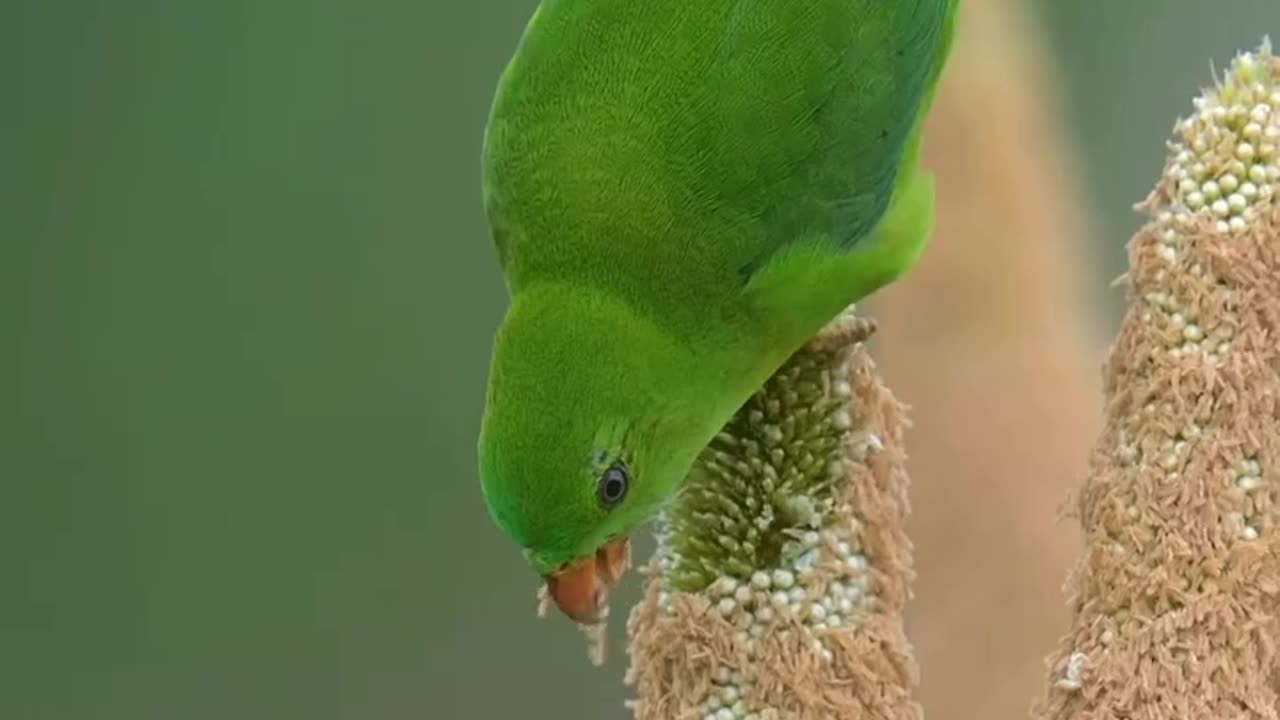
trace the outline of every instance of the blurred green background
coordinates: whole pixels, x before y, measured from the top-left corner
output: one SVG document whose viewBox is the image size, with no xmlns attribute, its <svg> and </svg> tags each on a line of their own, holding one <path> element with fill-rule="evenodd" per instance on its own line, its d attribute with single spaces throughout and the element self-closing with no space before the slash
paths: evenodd
<svg viewBox="0 0 1280 720">
<path fill-rule="evenodd" d="M 478 197 L 479 143 L 493 85 L 536 2 L 107 2 L 10 1 L 0 6 L 0 378 L 0 718 L 18 720 L 541 718 L 623 718 L 625 656 L 617 642 L 606 670 L 589 667 L 581 638 L 565 621 L 533 618 L 535 577 L 488 519 L 478 492 L 473 453 L 491 335 L 506 302 Z M 1276 0 L 1044 0 L 1039 14 L 1051 31 L 1097 233 L 1081 244 L 1108 278 L 1121 270 L 1124 240 L 1139 221 L 1129 207 L 1145 195 L 1163 160 L 1163 138 L 1210 70 L 1280 27 Z"/>
</svg>

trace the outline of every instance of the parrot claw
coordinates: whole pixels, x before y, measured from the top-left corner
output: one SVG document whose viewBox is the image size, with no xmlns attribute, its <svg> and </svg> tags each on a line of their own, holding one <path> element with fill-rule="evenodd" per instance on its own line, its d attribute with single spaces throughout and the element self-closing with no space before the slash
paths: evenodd
<svg viewBox="0 0 1280 720">
<path fill-rule="evenodd" d="M 872 336 L 877 328 L 875 321 L 869 318 L 854 315 L 854 306 L 850 306 L 823 328 L 806 346 L 808 350 L 819 353 L 828 352 L 841 348 L 864 342 Z"/>
</svg>

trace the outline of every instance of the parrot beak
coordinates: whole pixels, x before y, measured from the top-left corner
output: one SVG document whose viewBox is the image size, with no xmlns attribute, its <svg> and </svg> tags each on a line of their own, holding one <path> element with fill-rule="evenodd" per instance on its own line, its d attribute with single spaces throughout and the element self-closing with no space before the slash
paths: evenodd
<svg viewBox="0 0 1280 720">
<path fill-rule="evenodd" d="M 620 537 L 599 548 L 593 556 L 581 559 L 545 577 L 547 593 L 561 611 L 572 620 L 580 624 L 596 624 L 604 619 L 609 592 L 615 587 L 630 566 L 630 546 L 628 537 Z"/>
</svg>

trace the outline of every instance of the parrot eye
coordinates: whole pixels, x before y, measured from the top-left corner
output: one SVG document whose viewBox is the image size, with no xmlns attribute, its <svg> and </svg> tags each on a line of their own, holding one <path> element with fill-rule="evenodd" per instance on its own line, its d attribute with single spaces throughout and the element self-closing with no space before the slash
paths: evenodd
<svg viewBox="0 0 1280 720">
<path fill-rule="evenodd" d="M 625 466 L 618 462 L 610 466 L 600 478 L 598 484 L 599 501 L 607 508 L 612 508 L 622 501 L 628 492 L 630 479 Z"/>
</svg>

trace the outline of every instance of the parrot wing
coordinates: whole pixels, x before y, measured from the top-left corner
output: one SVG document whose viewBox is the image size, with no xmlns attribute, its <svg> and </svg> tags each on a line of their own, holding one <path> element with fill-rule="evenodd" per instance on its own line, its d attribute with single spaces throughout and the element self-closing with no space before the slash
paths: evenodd
<svg viewBox="0 0 1280 720">
<path fill-rule="evenodd" d="M 883 215 L 893 194 L 896 177 L 945 58 L 956 0 L 544 0 L 501 82 L 485 138 L 485 198 L 495 241 L 511 288 L 538 277 L 608 286 L 620 295 L 673 306 L 737 292 L 776 253 L 790 243 L 817 236 L 847 248 L 868 235 Z"/>
<path fill-rule="evenodd" d="M 921 119 L 947 51 L 954 0 L 828 0 L 824 2 L 777 3 L 762 1 L 740 3 L 764 12 L 764 6 L 787 5 L 786 9 L 772 9 L 777 23 L 743 22 L 729 26 L 724 43 L 726 84 L 737 87 L 738 106 L 723 115 L 733 131 L 702 139 L 721 148 L 710 154 L 726 166 L 705 176 L 723 179 L 715 188 L 722 206 L 755 225 L 755 240 L 740 270 L 747 279 L 786 244 L 817 235 L 848 248 L 869 235 L 889 207 L 898 171 Z M 783 29 L 788 36 L 812 39 L 802 48 L 777 40 Z M 736 154 L 729 141 L 741 148 Z"/>
</svg>

